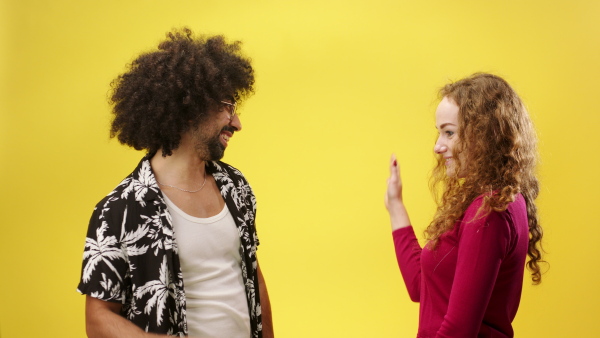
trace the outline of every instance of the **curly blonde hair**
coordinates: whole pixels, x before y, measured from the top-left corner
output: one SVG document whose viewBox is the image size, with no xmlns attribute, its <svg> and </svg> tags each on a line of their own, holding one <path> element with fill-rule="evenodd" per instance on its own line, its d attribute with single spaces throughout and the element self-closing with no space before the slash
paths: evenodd
<svg viewBox="0 0 600 338">
<path fill-rule="evenodd" d="M 500 212 L 506 210 L 508 204 L 514 201 L 517 194 L 521 193 L 526 201 L 529 227 L 528 266 L 534 284 L 541 283 L 541 273 L 539 265 L 542 260 L 541 241 L 543 234 L 538 218 L 535 202 L 539 192 L 539 183 L 535 175 L 535 168 L 537 161 L 537 137 L 526 108 L 517 94 L 505 80 L 492 74 L 476 73 L 464 79 L 444 86 L 439 92 L 440 96 L 449 98 L 459 107 L 458 120 L 458 138 L 453 149 L 454 175 L 447 175 L 445 163 L 442 156 L 438 156 L 431 180 L 431 189 L 437 197 L 438 208 L 433 220 L 425 231 L 425 236 L 436 247 L 439 239 L 442 234 L 452 229 L 467 208 L 478 196 L 483 195 L 483 204 L 478 213 L 486 215 L 493 211 Z M 462 152 L 467 156 L 457 156 Z"/>
</svg>

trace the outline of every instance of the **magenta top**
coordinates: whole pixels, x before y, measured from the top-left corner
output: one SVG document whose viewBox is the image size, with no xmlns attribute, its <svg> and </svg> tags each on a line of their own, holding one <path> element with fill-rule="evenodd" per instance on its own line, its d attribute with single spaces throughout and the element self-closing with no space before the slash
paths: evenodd
<svg viewBox="0 0 600 338">
<path fill-rule="evenodd" d="M 417 337 L 421 338 L 430 337 L 514 337 L 512 323 L 519 305 L 522 288 L 524 268 L 528 245 L 528 223 L 525 199 L 519 194 L 514 202 L 509 204 L 507 210 L 475 218 L 478 210 L 482 203 L 482 196 L 478 197 L 468 208 L 452 230 L 442 235 L 437 249 L 431 250 L 429 243 L 422 250 L 411 226 L 393 231 L 397 260 L 410 297 L 414 302 L 420 302 L 419 327 Z"/>
</svg>

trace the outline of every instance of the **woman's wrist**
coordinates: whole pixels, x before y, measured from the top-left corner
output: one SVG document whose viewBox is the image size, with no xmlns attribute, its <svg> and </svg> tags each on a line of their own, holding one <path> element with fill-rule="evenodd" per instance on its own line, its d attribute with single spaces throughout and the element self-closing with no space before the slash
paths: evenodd
<svg viewBox="0 0 600 338">
<path fill-rule="evenodd" d="M 396 200 L 397 201 L 390 202 L 388 210 L 390 217 L 392 231 L 402 228 L 407 227 L 411 225 L 409 217 L 406 209 L 402 201 Z"/>
</svg>

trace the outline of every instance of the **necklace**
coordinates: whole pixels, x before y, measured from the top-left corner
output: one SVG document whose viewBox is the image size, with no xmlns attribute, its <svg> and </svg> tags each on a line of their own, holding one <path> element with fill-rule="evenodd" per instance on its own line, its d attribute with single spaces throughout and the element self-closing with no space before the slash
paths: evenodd
<svg viewBox="0 0 600 338">
<path fill-rule="evenodd" d="M 202 185 L 199 189 L 195 190 L 188 190 L 177 187 L 172 185 L 160 183 L 157 179 L 156 182 L 160 185 L 170 187 L 184 192 L 193 193 L 200 192 L 198 191 L 202 190 L 206 183 L 206 170 L 204 173 L 204 181 Z"/>
</svg>

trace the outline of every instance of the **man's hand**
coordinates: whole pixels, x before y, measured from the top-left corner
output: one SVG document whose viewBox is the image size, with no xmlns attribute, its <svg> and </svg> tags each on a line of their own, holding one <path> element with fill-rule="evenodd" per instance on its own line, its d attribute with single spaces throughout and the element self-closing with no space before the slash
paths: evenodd
<svg viewBox="0 0 600 338">
<path fill-rule="evenodd" d="M 118 303 L 109 302 L 97 299 L 86 294 L 86 332 L 88 337 L 93 338 L 111 338 L 115 337 L 142 338 L 146 338 L 169 337 L 145 332 L 137 326 L 125 318 L 120 315 L 122 305 Z"/>
<path fill-rule="evenodd" d="M 270 302 L 264 278 L 261 270 L 257 260 L 257 269 L 259 284 L 259 291 L 261 306 L 262 330 L 262 334 L 263 338 L 274 338 L 274 334 L 272 316 Z"/>
</svg>

